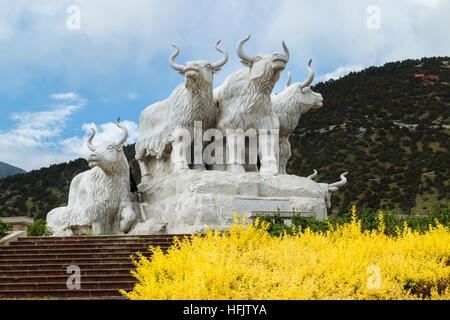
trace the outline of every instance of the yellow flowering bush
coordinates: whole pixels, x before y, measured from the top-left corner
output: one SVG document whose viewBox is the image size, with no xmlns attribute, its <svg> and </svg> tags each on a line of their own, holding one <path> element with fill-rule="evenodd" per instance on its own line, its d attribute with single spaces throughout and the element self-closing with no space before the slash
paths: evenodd
<svg viewBox="0 0 450 320">
<path fill-rule="evenodd" d="M 193 235 L 191 239 L 176 239 L 175 244 L 165 253 L 158 247 L 149 247 L 153 254 L 150 260 L 142 256 L 134 262 L 137 268 L 131 272 L 139 280 L 132 292 L 120 291 L 130 299 L 199 299 L 203 300 L 222 299 L 262 300 L 269 299 L 450 299 L 450 229 L 436 222 L 436 227 L 430 226 L 428 232 L 421 234 L 405 226 L 396 237 L 385 235 L 382 212 L 380 216 L 378 230 L 361 232 L 361 222 L 356 218 L 354 206 L 351 223 L 331 227 L 328 232 L 312 232 L 309 228 L 302 230 L 294 227 L 294 235 L 285 234 L 278 237 L 270 236 L 267 231 L 268 223 L 256 221 L 252 224 L 239 223 L 237 215 L 235 223 L 228 232 L 209 231 L 204 235 Z"/>
</svg>

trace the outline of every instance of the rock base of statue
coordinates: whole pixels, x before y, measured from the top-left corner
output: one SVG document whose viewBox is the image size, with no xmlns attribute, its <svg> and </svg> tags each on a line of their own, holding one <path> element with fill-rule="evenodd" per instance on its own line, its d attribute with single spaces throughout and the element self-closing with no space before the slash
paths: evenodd
<svg viewBox="0 0 450 320">
<path fill-rule="evenodd" d="M 304 216 L 312 216 L 319 220 L 327 219 L 327 213 L 325 195 L 322 186 L 310 179 L 293 175 L 268 175 L 257 173 L 238 173 L 218 171 L 184 170 L 159 179 L 153 179 L 148 183 L 140 185 L 135 204 L 135 211 L 141 214 L 138 222 L 129 234 L 176 234 L 199 233 L 204 232 L 206 228 L 224 230 L 234 223 L 234 213 L 238 212 L 241 220 L 244 213 L 247 213 L 247 221 L 259 215 L 270 215 L 279 214 L 288 225 L 293 214 L 300 214 Z"/>
</svg>

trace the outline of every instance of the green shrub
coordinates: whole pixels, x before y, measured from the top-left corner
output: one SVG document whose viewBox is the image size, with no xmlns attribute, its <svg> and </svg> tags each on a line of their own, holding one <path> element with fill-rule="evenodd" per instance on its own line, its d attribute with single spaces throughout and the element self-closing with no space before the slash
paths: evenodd
<svg viewBox="0 0 450 320">
<path fill-rule="evenodd" d="M 7 235 L 8 229 L 8 224 L 4 223 L 5 222 L 0 221 L 0 238 L 2 238 Z"/>
<path fill-rule="evenodd" d="M 385 226 L 385 234 L 397 236 L 397 226 L 400 230 L 404 230 L 404 223 L 413 230 L 423 233 L 429 229 L 429 225 L 436 226 L 436 219 L 441 224 L 445 226 L 450 226 L 450 206 L 448 205 L 435 206 L 430 209 L 426 215 L 421 216 L 409 215 L 405 219 L 401 219 L 401 210 L 397 209 L 392 209 L 386 208 L 382 210 L 383 214 L 383 219 Z M 294 214 L 292 218 L 292 224 L 304 230 L 308 228 L 315 232 L 325 232 L 329 230 L 330 223 L 333 226 L 342 225 L 351 221 L 352 217 L 351 209 L 347 212 L 333 220 L 329 220 L 319 221 L 311 217 L 303 217 L 299 214 Z M 363 208 L 356 211 L 357 218 L 361 221 L 361 225 L 362 231 L 377 229 L 379 222 L 379 211 L 375 211 L 367 208 Z M 278 236 L 284 233 L 292 234 L 292 228 L 285 225 L 283 220 L 278 213 L 274 217 L 258 215 L 260 221 L 270 222 L 271 224 L 268 230 L 271 235 Z"/>
<path fill-rule="evenodd" d="M 46 220 L 42 219 L 37 219 L 33 224 L 28 227 L 28 236 L 51 236 L 53 233 L 51 229 L 47 226 L 47 224 Z"/>
</svg>

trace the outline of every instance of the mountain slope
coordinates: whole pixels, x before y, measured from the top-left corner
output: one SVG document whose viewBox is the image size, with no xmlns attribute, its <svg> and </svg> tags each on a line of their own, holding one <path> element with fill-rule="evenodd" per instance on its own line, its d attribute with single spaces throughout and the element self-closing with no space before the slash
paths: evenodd
<svg viewBox="0 0 450 320">
<path fill-rule="evenodd" d="M 352 204 L 377 209 L 383 206 L 397 207 L 406 212 L 412 208 L 419 213 L 437 204 L 448 202 L 450 191 L 449 174 L 450 160 L 450 111 L 450 71 L 442 61 L 449 61 L 450 57 L 440 57 L 389 63 L 379 67 L 371 67 L 360 72 L 350 74 L 338 80 L 318 84 L 312 89 L 323 95 L 324 105 L 321 109 L 313 110 L 303 115 L 291 139 L 293 155 L 288 164 L 288 172 L 302 176 L 310 175 L 315 168 L 320 174 L 314 179 L 319 182 L 333 182 L 338 180 L 341 173 L 347 170 L 349 183 L 332 197 L 333 214 L 347 211 Z M 0 215 L 8 216 L 28 214 L 43 219 L 51 209 L 67 203 L 70 182 L 75 175 L 88 169 L 85 159 L 78 159 L 67 163 L 60 164 L 23 174 L 0 179 Z M 134 158 L 134 145 L 128 145 L 124 149 L 137 184 L 140 180 L 139 166 Z M 439 81 L 434 77 L 425 77 L 430 74 L 439 76 Z M 422 73 L 424 77 L 414 77 Z"/>
<path fill-rule="evenodd" d="M 348 171 L 349 184 L 333 195 L 332 202 L 335 211 L 343 212 L 354 203 L 376 209 L 383 206 L 398 207 L 405 211 L 412 207 L 418 213 L 440 202 L 448 201 L 450 190 L 449 179 L 450 157 L 449 153 L 450 141 L 449 137 L 450 107 L 450 69 L 441 62 L 450 60 L 450 58 L 424 58 L 420 60 L 406 60 L 402 62 L 388 63 L 381 67 L 371 67 L 357 73 L 352 73 L 341 79 L 317 84 L 313 89 L 324 96 L 324 107 L 307 113 L 301 119 L 295 133 L 291 138 L 294 154 L 288 165 L 288 172 L 304 176 L 310 174 L 314 168 L 320 171 L 316 181 L 330 182 L 337 179 L 340 173 Z M 419 75 L 438 75 L 439 80 L 428 81 Z"/>
<path fill-rule="evenodd" d="M 3 162 L 0 162 L 0 178 L 3 178 L 12 175 L 26 173 L 26 171 L 8 164 Z"/>
</svg>

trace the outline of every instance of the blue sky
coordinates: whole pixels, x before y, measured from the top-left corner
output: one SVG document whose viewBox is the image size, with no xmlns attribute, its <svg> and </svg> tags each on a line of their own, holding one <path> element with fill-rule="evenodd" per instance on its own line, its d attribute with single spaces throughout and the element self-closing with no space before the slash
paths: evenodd
<svg viewBox="0 0 450 320">
<path fill-rule="evenodd" d="M 216 60 L 221 56 L 214 48 L 215 42 L 220 39 L 230 55 L 229 61 L 215 78 L 215 86 L 219 86 L 229 74 L 241 67 L 235 52 L 236 42 L 249 33 L 253 36 L 245 47 L 249 54 L 282 51 L 281 41 L 285 40 L 292 56 L 287 69 L 293 72 L 293 81 L 302 81 L 307 75 L 305 64 L 312 57 L 317 82 L 344 75 L 349 72 L 373 65 L 381 65 L 386 62 L 426 56 L 442 56 L 450 54 L 450 37 L 447 20 L 450 15 L 450 0 L 403 0 L 393 1 L 371 0 L 310 1 L 306 0 L 258 1 L 248 0 L 198 1 L 90 0 L 14 0 L 0 0 L 0 160 L 28 170 L 35 169 L 86 155 L 88 151 L 85 145 L 91 126 L 96 126 L 99 132 L 97 143 L 108 137 L 120 137 L 120 131 L 112 124 L 119 115 L 130 130 L 130 143 L 136 140 L 140 112 L 147 106 L 166 97 L 184 79 L 168 66 L 168 58 L 173 52 L 172 43 L 176 43 L 182 50 L 178 62 L 201 59 Z M 71 4 L 80 9 L 80 29 L 71 29 L 66 26 L 74 11 L 67 12 Z M 281 91 L 288 74 L 284 71 L 275 91 Z M 379 9 L 379 16 L 369 9 L 373 4 Z M 367 27 L 374 21 L 380 22 L 376 29 Z"/>
</svg>

